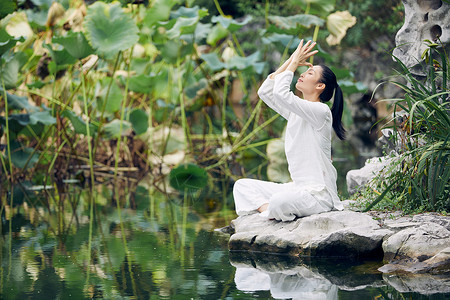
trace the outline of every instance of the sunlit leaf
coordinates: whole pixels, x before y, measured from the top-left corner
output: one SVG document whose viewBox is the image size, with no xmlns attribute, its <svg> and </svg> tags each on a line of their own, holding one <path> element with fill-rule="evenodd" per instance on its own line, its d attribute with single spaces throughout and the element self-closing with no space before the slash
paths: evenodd
<svg viewBox="0 0 450 300">
<path fill-rule="evenodd" d="M 37 124 L 38 122 L 44 124 L 44 125 L 48 125 L 55 124 L 57 119 L 50 115 L 49 111 L 41 111 L 39 112 L 35 112 L 31 114 L 30 115 L 30 124 Z"/>
<path fill-rule="evenodd" d="M 207 37 L 207 43 L 210 45 L 215 46 L 218 41 L 228 36 L 228 30 L 226 29 L 219 23 L 220 24 L 216 24 L 209 33 Z"/>
<path fill-rule="evenodd" d="M 223 69 L 225 66 L 226 65 L 222 62 L 220 60 L 216 53 L 212 52 L 212 53 L 203 54 L 199 57 L 202 59 L 206 62 L 209 68 L 213 71 L 217 71 Z"/>
<path fill-rule="evenodd" d="M 25 53 L 19 52 L 14 54 L 14 56 L 6 62 L 0 71 L 0 75 L 4 85 L 6 89 L 16 88 L 19 84 L 19 78 L 20 70 L 27 60 L 28 59 Z"/>
<path fill-rule="evenodd" d="M 189 18 L 193 18 L 197 17 L 200 19 L 208 15 L 208 10 L 206 9 L 201 9 L 197 6 L 190 8 L 183 6 L 181 6 L 178 10 L 170 12 L 170 17 L 175 19 L 178 18 L 182 17 Z"/>
<path fill-rule="evenodd" d="M 28 22 L 26 14 L 23 12 L 15 12 L 10 16 L 5 28 L 8 33 L 12 36 L 16 37 L 20 37 L 22 36 L 27 38 L 32 36 L 33 35 L 33 31 L 30 26 Z"/>
<path fill-rule="evenodd" d="M 83 33 L 79 32 L 73 33 L 75 32 L 69 32 L 66 36 L 62 37 L 57 37 L 53 38 L 53 42 L 63 45 L 65 50 L 74 58 L 81 59 L 86 57 L 94 53 L 94 51 L 86 39 Z"/>
<path fill-rule="evenodd" d="M 168 38 L 173 39 L 180 37 L 180 35 L 185 34 L 194 33 L 198 22 L 198 17 L 191 18 L 187 18 L 181 17 L 177 19 L 176 20 L 176 21 L 172 28 L 166 32 Z"/>
<path fill-rule="evenodd" d="M 269 16 L 269 20 L 282 29 L 294 29 L 300 27 L 304 27 L 308 28 L 312 26 L 321 26 L 325 24 L 324 20 L 316 16 L 312 15 L 299 14 L 299 15 L 290 16 L 286 17 L 276 16 Z"/>
<path fill-rule="evenodd" d="M 151 27 L 155 24 L 161 21 L 165 21 L 168 20 L 170 15 L 171 9 L 177 2 L 178 1 L 172 0 L 155 0 L 157 1 L 152 1 L 153 3 L 152 8 L 148 9 L 146 15 L 144 19 L 144 24 L 145 22 L 146 26 Z"/>
<path fill-rule="evenodd" d="M 335 45 L 339 44 L 345 35 L 348 29 L 349 28 L 356 24 L 356 17 L 352 16 L 348 11 L 338 11 L 331 14 L 327 17 L 327 28 L 330 33 L 326 40 L 329 45 Z"/>
<path fill-rule="evenodd" d="M 98 99 L 98 106 L 100 110 L 105 104 L 105 110 L 110 113 L 114 113 L 120 109 L 123 98 L 123 92 L 114 79 L 109 78 L 111 77 L 106 77 L 101 80 L 97 85 L 96 90 L 96 96 Z M 112 79 L 113 81 L 110 88 L 108 95 L 108 88 Z M 108 98 L 106 99 L 107 94 Z M 104 103 L 106 100 L 106 104 Z"/>
<path fill-rule="evenodd" d="M 116 119 L 115 119 L 110 122 L 104 125 L 103 129 L 107 138 L 112 139 L 118 138 L 121 136 L 127 135 L 129 130 L 131 129 L 131 124 L 128 122 L 123 120 L 123 121 Z"/>
<path fill-rule="evenodd" d="M 252 20 L 252 16 L 248 16 L 241 22 L 235 21 L 234 19 L 221 16 L 213 16 L 211 20 L 214 23 L 219 23 L 225 28 L 231 32 L 234 32 L 238 30 L 242 27 L 247 24 Z"/>
<path fill-rule="evenodd" d="M 133 129 L 137 135 L 139 135 L 146 132 L 149 126 L 149 119 L 147 113 L 141 109 L 134 109 L 130 114 L 130 121 L 132 125 Z"/>
<path fill-rule="evenodd" d="M 103 55 L 107 57 L 111 57 L 115 55 L 120 51 L 126 50 L 138 42 L 138 29 L 131 17 L 123 11 L 119 3 L 109 4 L 99 1 L 88 7 L 87 14 L 85 18 L 84 25 L 89 42 L 95 50 L 97 54 Z"/>
<path fill-rule="evenodd" d="M 176 189 L 180 191 L 191 190 L 196 190 L 205 187 L 208 179 L 206 171 L 200 167 L 194 164 L 183 164 L 171 170 L 169 177 L 169 181 L 171 186 Z"/>
</svg>

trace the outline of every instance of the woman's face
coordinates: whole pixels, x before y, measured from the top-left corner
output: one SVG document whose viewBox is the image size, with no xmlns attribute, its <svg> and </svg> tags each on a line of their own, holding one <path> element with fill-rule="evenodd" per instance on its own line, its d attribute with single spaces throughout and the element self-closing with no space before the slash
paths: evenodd
<svg viewBox="0 0 450 300">
<path fill-rule="evenodd" d="M 304 94 L 310 94 L 316 92 L 318 87 L 321 83 L 319 81 L 321 77 L 322 71 L 321 67 L 319 66 L 313 66 L 300 75 L 300 76 L 295 86 L 297 90 L 301 91 Z"/>
</svg>

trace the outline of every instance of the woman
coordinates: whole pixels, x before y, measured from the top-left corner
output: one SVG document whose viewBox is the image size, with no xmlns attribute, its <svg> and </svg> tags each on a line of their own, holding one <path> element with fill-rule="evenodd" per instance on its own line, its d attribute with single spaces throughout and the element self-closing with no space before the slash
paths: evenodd
<svg viewBox="0 0 450 300">
<path fill-rule="evenodd" d="M 311 51 L 316 43 L 309 41 L 303 45 L 303 40 L 288 60 L 276 71 L 267 78 L 258 90 L 258 94 L 265 103 L 287 120 L 285 143 L 285 150 L 292 182 L 283 184 L 250 179 L 240 179 L 235 183 L 233 191 L 237 214 L 242 215 L 259 212 L 261 216 L 282 221 L 291 221 L 297 217 L 301 217 L 336 209 L 340 211 L 343 207 L 337 194 L 336 181 L 336 171 L 332 164 L 331 157 L 331 130 L 332 126 L 339 139 L 345 139 L 345 131 L 341 123 L 343 107 L 342 91 L 337 83 L 335 74 L 327 67 L 322 65 L 315 66 L 305 61 L 310 57 L 316 54 L 317 50 Z M 301 74 L 295 86 L 302 94 L 303 99 L 296 96 L 290 91 L 290 86 L 294 73 L 299 66 L 309 66 L 308 70 Z M 331 99 L 334 93 L 334 100 L 332 110 L 324 103 Z"/>
</svg>

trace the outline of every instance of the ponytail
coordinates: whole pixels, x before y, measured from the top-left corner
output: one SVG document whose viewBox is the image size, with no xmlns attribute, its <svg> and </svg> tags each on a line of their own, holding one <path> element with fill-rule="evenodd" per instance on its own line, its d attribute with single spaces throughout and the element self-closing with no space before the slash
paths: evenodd
<svg viewBox="0 0 450 300">
<path fill-rule="evenodd" d="M 336 134 L 339 139 L 344 140 L 345 138 L 345 130 L 342 125 L 341 118 L 342 120 L 343 109 L 344 103 L 342 91 L 337 82 L 335 75 L 331 69 L 324 65 L 319 65 L 322 69 L 322 75 L 319 81 L 320 82 L 325 84 L 325 88 L 321 94 L 320 97 L 321 102 L 328 102 L 332 98 L 334 93 L 334 99 L 333 104 L 331 110 L 333 119 L 332 126 Z"/>
</svg>

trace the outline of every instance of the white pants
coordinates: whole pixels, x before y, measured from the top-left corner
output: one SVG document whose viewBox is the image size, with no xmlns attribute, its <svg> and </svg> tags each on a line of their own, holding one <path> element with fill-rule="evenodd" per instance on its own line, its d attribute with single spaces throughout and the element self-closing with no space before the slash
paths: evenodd
<svg viewBox="0 0 450 300">
<path fill-rule="evenodd" d="M 256 213 L 258 208 L 267 203 L 269 204 L 267 210 L 260 214 L 261 216 L 284 221 L 292 221 L 297 217 L 301 217 L 328 211 L 332 210 L 333 206 L 332 199 L 326 187 L 317 185 L 301 186 L 292 182 L 283 184 L 252 179 L 238 179 L 235 184 L 233 190 L 236 212 L 239 216 L 254 213 Z"/>
</svg>

